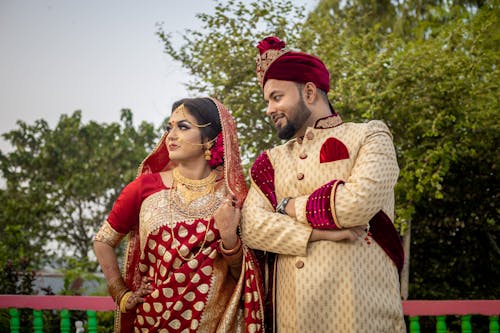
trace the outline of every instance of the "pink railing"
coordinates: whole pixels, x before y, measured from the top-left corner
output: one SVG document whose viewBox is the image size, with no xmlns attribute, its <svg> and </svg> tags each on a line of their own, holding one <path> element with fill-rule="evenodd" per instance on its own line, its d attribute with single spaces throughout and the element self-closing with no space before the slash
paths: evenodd
<svg viewBox="0 0 500 333">
<path fill-rule="evenodd" d="M 97 321 L 95 315 L 95 311 L 113 311 L 115 307 L 111 297 L 105 296 L 39 296 L 17 295 L 0 295 L 0 308 L 10 308 L 11 320 L 10 333 L 19 332 L 19 314 L 18 309 L 34 309 L 34 333 L 43 332 L 43 322 L 41 322 L 41 310 L 61 310 L 61 332 L 70 332 L 69 319 L 69 310 L 86 310 L 88 317 L 87 329 L 88 333 L 97 332 Z M 420 332 L 419 317 L 424 316 L 431 316 L 436 317 L 436 333 L 446 332 L 446 316 L 453 315 L 461 316 L 462 333 L 472 332 L 470 319 L 472 315 L 489 316 L 489 333 L 499 333 L 500 300 L 409 300 L 403 302 L 404 314 L 409 317 L 409 332 L 414 333 Z"/>
<path fill-rule="evenodd" d="M 0 295 L 0 308 L 27 308 L 37 310 L 82 310 L 105 311 L 113 311 L 115 306 L 111 297 L 107 296 L 58 296 L 18 295 Z"/>
</svg>

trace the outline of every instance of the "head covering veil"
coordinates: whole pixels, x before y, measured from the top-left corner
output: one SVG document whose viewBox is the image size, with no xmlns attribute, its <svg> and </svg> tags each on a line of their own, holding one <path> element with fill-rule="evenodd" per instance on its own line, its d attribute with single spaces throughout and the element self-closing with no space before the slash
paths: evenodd
<svg viewBox="0 0 500 333">
<path fill-rule="evenodd" d="M 246 196 L 248 189 L 245 179 L 241 162 L 235 121 L 229 111 L 221 102 L 214 98 L 210 97 L 209 98 L 217 108 L 220 118 L 223 138 L 224 156 L 223 168 L 225 185 L 227 189 L 237 200 L 240 207 Z M 139 234 L 138 225 L 129 232 L 129 241 L 127 247 L 123 270 L 124 279 L 127 286 L 133 290 L 138 289 L 141 283 L 138 265 L 140 257 Z M 149 174 L 173 169 L 174 165 L 170 159 L 166 144 L 167 133 L 164 133 L 151 153 L 143 160 L 138 169 L 137 177 L 145 174 Z M 134 313 L 122 313 L 118 310 L 115 317 L 115 329 L 120 329 L 120 332 L 132 332 L 135 315 Z"/>
</svg>

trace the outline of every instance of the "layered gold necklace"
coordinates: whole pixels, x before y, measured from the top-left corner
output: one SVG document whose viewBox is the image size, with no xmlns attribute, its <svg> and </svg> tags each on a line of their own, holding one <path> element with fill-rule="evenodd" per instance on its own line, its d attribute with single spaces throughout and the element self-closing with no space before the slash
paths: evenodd
<svg viewBox="0 0 500 333">
<path fill-rule="evenodd" d="M 191 202 L 205 195 L 214 193 L 215 183 L 216 178 L 216 174 L 213 170 L 206 178 L 199 180 L 190 179 L 181 175 L 176 167 L 173 171 L 174 184 L 178 192 L 182 198 L 187 207 Z"/>
</svg>

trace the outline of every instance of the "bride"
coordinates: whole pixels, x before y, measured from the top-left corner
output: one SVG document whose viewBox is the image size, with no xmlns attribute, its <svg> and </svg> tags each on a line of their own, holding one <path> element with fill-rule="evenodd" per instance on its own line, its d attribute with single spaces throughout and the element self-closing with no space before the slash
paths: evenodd
<svg viewBox="0 0 500 333">
<path fill-rule="evenodd" d="M 235 123 L 227 108 L 214 98 L 181 99 L 174 103 L 166 131 L 155 149 L 140 165 L 138 177 L 124 188 L 114 205 L 108 217 L 95 236 L 94 249 L 108 284 L 109 292 L 117 304 L 115 332 L 263 332 L 262 281 L 254 254 L 241 241 L 238 235 L 240 208 L 247 192 L 247 188 L 242 170 Z M 120 271 L 115 250 L 126 234 L 128 238 L 123 272 Z"/>
</svg>

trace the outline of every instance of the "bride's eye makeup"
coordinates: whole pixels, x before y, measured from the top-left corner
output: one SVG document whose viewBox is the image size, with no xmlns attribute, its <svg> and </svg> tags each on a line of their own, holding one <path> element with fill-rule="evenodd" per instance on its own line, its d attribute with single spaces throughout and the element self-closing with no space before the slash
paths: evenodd
<svg viewBox="0 0 500 333">
<path fill-rule="evenodd" d="M 180 121 L 169 123 L 164 126 L 164 130 L 168 133 L 170 133 L 174 127 L 176 127 L 181 130 L 187 130 L 192 128 L 192 123 L 187 120 L 180 120 Z"/>
</svg>

